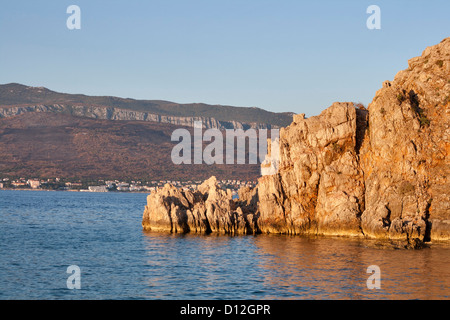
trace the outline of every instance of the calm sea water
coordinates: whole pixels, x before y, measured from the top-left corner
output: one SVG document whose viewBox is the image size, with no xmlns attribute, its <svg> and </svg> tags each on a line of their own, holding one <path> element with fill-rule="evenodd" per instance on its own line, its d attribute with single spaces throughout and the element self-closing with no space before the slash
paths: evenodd
<svg viewBox="0 0 450 320">
<path fill-rule="evenodd" d="M 450 299 L 450 246 L 435 244 L 430 248 L 416 251 L 380 249 L 365 241 L 334 238 L 309 238 L 282 236 L 231 236 L 175 235 L 143 232 L 141 226 L 142 211 L 146 203 L 146 194 L 116 193 L 85 193 L 29 191 L 0 191 L 0 299 L 236 299 Z M 67 267 L 71 265 L 78 265 L 81 271 L 81 290 L 69 290 L 66 283 L 68 276 Z M 371 265 L 378 265 L 381 271 L 381 289 L 368 290 L 366 283 L 369 276 L 366 268 Z"/>
</svg>

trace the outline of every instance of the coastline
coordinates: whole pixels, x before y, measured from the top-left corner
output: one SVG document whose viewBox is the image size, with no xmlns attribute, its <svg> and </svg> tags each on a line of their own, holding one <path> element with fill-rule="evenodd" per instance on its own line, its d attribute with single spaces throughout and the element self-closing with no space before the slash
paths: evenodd
<svg viewBox="0 0 450 320">
<path fill-rule="evenodd" d="M 239 188 L 239 201 L 233 201 L 229 191 L 219 187 L 215 175 L 206 180 L 194 191 L 184 190 L 170 183 L 148 196 L 142 219 L 143 229 L 176 233 L 227 233 L 235 235 L 260 233 L 281 234 L 316 234 L 348 236 L 389 240 L 408 248 L 421 248 L 433 241 L 450 241 L 450 199 L 448 195 L 450 180 L 446 173 L 449 166 L 448 156 L 449 144 L 448 130 L 450 100 L 447 94 L 450 84 L 448 77 L 450 44 L 450 38 L 446 38 L 439 43 L 425 49 L 421 55 L 408 60 L 408 68 L 397 73 L 392 81 L 385 80 L 368 107 L 350 102 L 335 102 L 319 114 L 308 118 L 304 113 L 295 115 L 290 126 L 281 129 L 276 139 L 268 139 L 267 150 L 279 150 L 268 154 L 261 166 L 261 175 L 255 188 Z"/>
<path fill-rule="evenodd" d="M 446 249 L 450 249 L 450 242 L 442 240 L 435 240 L 421 244 L 421 246 L 417 247 L 410 246 L 403 241 L 383 238 L 374 238 L 362 235 L 357 236 L 348 234 L 324 234 L 302 233 L 298 234 L 276 233 L 235 234 L 219 232 L 206 233 L 198 232 L 191 232 L 187 233 L 177 232 L 169 232 L 161 230 L 151 229 L 149 230 L 144 228 L 142 232 L 149 235 L 154 234 L 163 234 L 182 237 L 189 236 L 210 238 L 215 237 L 279 237 L 288 238 L 317 239 L 332 239 L 353 242 L 360 242 L 364 247 L 383 250 L 393 250 L 430 249 L 436 247 L 441 247 Z M 13 191 L 58 192 L 81 192 L 76 190 L 54 190 L 32 189 L 12 189 L 0 189 L 0 191 Z M 138 194 L 147 194 L 147 192 L 88 192 L 86 193 L 91 193 Z"/>
<path fill-rule="evenodd" d="M 150 192 L 146 191 L 113 191 L 103 192 L 99 192 L 84 190 L 56 190 L 36 189 L 23 189 L 5 188 L 1 188 L 0 191 L 4 191 L 2 190 L 9 191 L 35 191 L 54 192 L 68 192 L 97 193 L 99 194 L 104 193 L 139 193 L 150 194 Z"/>
</svg>

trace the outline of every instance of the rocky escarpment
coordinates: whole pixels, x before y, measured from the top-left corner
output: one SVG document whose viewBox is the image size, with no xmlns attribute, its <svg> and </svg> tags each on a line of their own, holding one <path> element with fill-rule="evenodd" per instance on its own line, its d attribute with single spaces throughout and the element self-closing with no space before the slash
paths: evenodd
<svg viewBox="0 0 450 320">
<path fill-rule="evenodd" d="M 406 240 L 417 238 L 424 240 L 450 240 L 450 161 L 449 157 L 450 143 L 450 37 L 437 45 L 426 49 L 421 56 L 408 61 L 409 68 L 399 72 L 392 82 L 386 81 L 377 93 L 369 107 L 369 129 L 361 151 L 361 164 L 365 178 L 365 209 L 361 217 L 361 226 L 366 235 L 376 237 Z"/>
<path fill-rule="evenodd" d="M 180 196 L 171 197 L 167 192 L 174 189 L 169 186 L 150 195 L 144 216 L 144 228 L 149 229 L 157 225 L 155 217 L 165 217 L 164 229 L 174 232 L 172 216 L 181 210 L 187 217 L 182 221 L 194 221 L 196 206 L 205 206 L 207 199 L 210 210 L 203 210 L 209 224 L 232 225 L 237 221 L 239 205 L 245 208 L 246 215 L 242 215 L 242 221 L 252 221 L 252 232 L 290 234 L 303 234 L 342 235 L 395 240 L 410 246 L 429 241 L 450 240 L 450 113 L 449 105 L 450 83 L 450 37 L 437 45 L 426 49 L 420 57 L 409 60 L 409 68 L 398 73 L 393 80 L 384 82 L 367 109 L 355 107 L 352 103 L 335 103 L 318 116 L 307 118 L 303 114 L 294 116 L 293 124 L 280 130 L 278 171 L 274 174 L 263 176 L 254 190 L 247 190 L 252 196 L 251 206 L 228 199 L 224 201 L 226 193 L 213 188 L 212 194 L 223 196 L 206 197 L 207 192 L 198 194 L 200 200 L 187 201 L 183 207 L 176 204 Z M 185 228 L 181 231 L 216 231 L 205 228 Z M 218 228 L 224 232 L 232 233 L 233 228 Z"/>
<path fill-rule="evenodd" d="M 280 161 L 278 174 L 261 177 L 258 184 L 260 217 L 259 225 L 262 232 L 271 233 L 303 234 L 307 233 L 336 234 L 354 235 L 360 233 L 360 216 L 364 206 L 364 184 L 363 171 L 358 162 L 357 139 L 357 125 L 358 119 L 367 117 L 367 111 L 356 109 L 352 103 L 335 103 L 318 116 L 307 119 L 302 115 L 294 116 L 294 121 L 289 127 L 281 129 L 280 136 Z"/>
<path fill-rule="evenodd" d="M 356 108 L 351 104 L 336 103 L 316 117 L 306 119 L 299 114 L 291 125 L 280 132 L 280 166 L 277 174 L 260 178 L 258 187 L 260 218 L 258 222 L 261 232 L 270 232 L 300 234 L 305 233 L 332 235 L 351 235 L 404 241 L 408 243 L 433 240 L 450 240 L 450 163 L 448 158 L 450 133 L 449 97 L 450 89 L 450 37 L 437 45 L 426 49 L 421 56 L 410 60 L 408 69 L 398 73 L 392 82 L 386 81 L 376 94 L 367 111 Z"/>
<path fill-rule="evenodd" d="M 71 105 L 55 104 L 53 105 L 12 106 L 0 108 L 0 118 L 4 118 L 18 115 L 30 112 L 48 112 L 68 114 L 75 116 L 106 120 L 141 121 L 145 121 L 170 124 L 182 126 L 194 127 L 194 122 L 201 122 L 203 128 L 231 129 L 242 129 L 246 130 L 250 128 L 259 129 L 279 128 L 271 124 L 251 122 L 247 123 L 236 121 L 220 121 L 212 117 L 192 117 L 172 116 L 155 114 L 147 112 L 130 110 L 113 107 L 105 107 L 78 105 L 73 106 Z"/>
</svg>

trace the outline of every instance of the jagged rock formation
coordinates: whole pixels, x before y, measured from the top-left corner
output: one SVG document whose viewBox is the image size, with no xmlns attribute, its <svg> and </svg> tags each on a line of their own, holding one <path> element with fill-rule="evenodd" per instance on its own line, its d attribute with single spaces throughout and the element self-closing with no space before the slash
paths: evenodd
<svg viewBox="0 0 450 320">
<path fill-rule="evenodd" d="M 226 198 L 226 192 L 212 188 L 197 195 L 202 201 L 187 201 L 182 210 L 189 218 L 195 210 L 196 202 L 210 206 L 201 217 L 207 217 L 208 224 L 218 224 L 217 229 L 227 232 L 238 229 L 235 224 L 240 216 L 245 223 L 252 221 L 252 231 L 265 233 L 341 235 L 388 239 L 400 241 L 408 246 L 416 247 L 425 241 L 450 240 L 450 108 L 450 38 L 446 38 L 440 44 L 427 48 L 421 56 L 409 60 L 409 69 L 398 72 L 393 81 L 385 81 L 367 109 L 357 108 L 351 103 L 335 103 L 319 115 L 306 119 L 304 114 L 294 116 L 293 124 L 280 130 L 278 173 L 262 176 L 255 190 L 246 190 L 245 214 L 238 216 L 236 206 L 243 205 Z M 144 216 L 145 227 L 152 224 L 154 212 L 166 217 L 177 214 L 179 205 L 174 205 L 167 190 L 150 195 Z M 262 170 L 267 170 L 269 164 L 276 160 L 270 157 Z M 215 231 L 204 226 L 201 231 Z M 194 230 L 185 228 L 184 232 Z"/>
<path fill-rule="evenodd" d="M 18 115 L 30 112 L 49 112 L 66 114 L 70 114 L 74 116 L 85 117 L 95 119 L 126 121 L 145 121 L 169 124 L 181 126 L 194 127 L 194 122 L 201 122 L 203 128 L 208 129 L 213 128 L 222 130 L 227 129 L 241 129 L 246 130 L 250 128 L 259 129 L 265 129 L 278 128 L 278 126 L 265 123 L 250 122 L 246 123 L 238 121 L 220 121 L 212 117 L 188 117 L 161 115 L 147 112 L 124 109 L 113 107 L 102 107 L 94 106 L 53 104 L 55 105 L 12 106 L 0 108 L 0 118 L 4 118 Z"/>
<path fill-rule="evenodd" d="M 147 205 L 144 212 L 142 223 L 144 230 L 163 231 L 178 233 L 196 232 L 201 233 L 251 234 L 258 231 L 256 225 L 257 217 L 255 214 L 257 207 L 257 196 L 256 192 L 248 189 L 242 189 L 239 193 L 239 200 L 233 200 L 231 190 L 224 191 L 219 188 L 215 177 L 212 177 L 199 186 L 198 191 L 194 192 L 178 189 L 171 185 L 167 184 L 156 192 L 149 195 L 147 199 Z"/>
</svg>

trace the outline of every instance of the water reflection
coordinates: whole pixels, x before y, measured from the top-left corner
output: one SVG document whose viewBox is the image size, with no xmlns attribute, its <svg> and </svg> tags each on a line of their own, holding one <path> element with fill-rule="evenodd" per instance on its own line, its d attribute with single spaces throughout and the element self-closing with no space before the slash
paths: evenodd
<svg viewBox="0 0 450 320">
<path fill-rule="evenodd" d="M 448 299 L 450 295 L 449 287 L 450 261 L 449 248 L 437 246 L 419 251 L 381 249 L 368 245 L 367 241 L 355 239 L 325 238 L 310 238 L 269 235 L 237 237 L 210 235 L 180 235 L 153 233 L 143 233 L 147 260 L 148 298 L 173 299 L 420 299 Z M 365 284 L 370 275 L 366 271 L 369 265 L 378 265 L 381 270 L 381 290 L 369 290 Z"/>
<path fill-rule="evenodd" d="M 336 239 L 288 237 L 276 236 L 257 237 L 254 244 L 260 249 L 261 255 L 267 257 L 260 260 L 262 265 L 271 271 L 267 280 L 280 287 L 285 287 L 294 295 L 301 293 L 302 298 L 313 299 L 317 298 L 336 299 L 434 299 L 448 298 L 450 294 L 449 278 L 450 272 L 450 257 L 448 248 L 435 247 L 418 251 L 383 249 L 379 249 L 368 246 L 366 241 L 355 239 Z M 381 290 L 369 290 L 365 284 L 370 275 L 365 272 L 370 265 L 378 265 L 381 270 Z"/>
<path fill-rule="evenodd" d="M 259 261 L 261 265 L 266 271 L 266 281 L 274 287 L 284 288 L 282 296 L 287 298 L 322 299 L 361 299 L 359 292 L 365 285 L 366 274 L 360 260 L 360 246 L 354 246 L 353 242 L 347 243 L 345 252 L 338 242 L 321 239 L 279 236 L 265 236 L 256 238 L 255 244 L 259 249 L 260 254 L 264 258 Z M 348 254 L 351 247 L 354 254 Z"/>
</svg>

